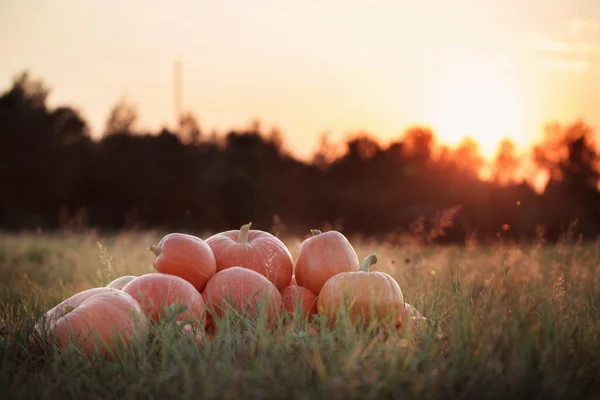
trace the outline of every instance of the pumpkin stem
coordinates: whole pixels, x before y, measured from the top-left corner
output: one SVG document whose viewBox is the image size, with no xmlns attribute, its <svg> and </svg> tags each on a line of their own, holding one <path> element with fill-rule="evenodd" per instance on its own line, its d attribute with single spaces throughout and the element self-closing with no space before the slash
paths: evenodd
<svg viewBox="0 0 600 400">
<path fill-rule="evenodd" d="M 240 229 L 238 240 L 239 243 L 247 243 L 248 241 L 248 237 L 250 228 L 252 224 L 252 222 L 248 222 L 250 223 L 243 225 Z"/>
<path fill-rule="evenodd" d="M 161 248 L 155 245 L 150 245 L 152 246 L 149 246 L 150 251 L 156 255 L 157 256 L 159 256 L 161 253 Z"/>
<path fill-rule="evenodd" d="M 312 229 L 314 230 L 311 230 L 312 235 L 315 236 L 316 236 L 322 233 L 320 230 Z"/>
<path fill-rule="evenodd" d="M 369 272 L 370 267 L 375 264 L 378 260 L 378 259 L 375 253 L 368 255 L 365 259 L 364 259 L 360 265 L 359 271 L 365 272 Z"/>
</svg>

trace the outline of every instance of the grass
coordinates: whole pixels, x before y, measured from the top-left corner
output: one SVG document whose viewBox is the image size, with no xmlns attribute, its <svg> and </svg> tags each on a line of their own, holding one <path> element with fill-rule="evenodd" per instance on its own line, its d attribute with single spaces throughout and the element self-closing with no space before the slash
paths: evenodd
<svg viewBox="0 0 600 400">
<path fill-rule="evenodd" d="M 120 353 L 115 360 L 83 356 L 72 350 L 53 355 L 30 347 L 28 337 L 36 320 L 48 309 L 74 293 L 95 286 L 102 286 L 119 275 L 151 273 L 153 256 L 146 247 L 160 239 L 157 233 L 127 233 L 100 237 L 92 233 L 76 235 L 0 235 L 0 392 L 3 398 L 111 398 L 177 398 L 368 399 L 372 398 L 459 399 L 572 399 L 600 397 L 600 309 L 599 288 L 600 246 L 565 240 L 557 245 L 436 247 L 407 244 L 402 246 L 352 239 L 360 258 L 375 251 L 379 259 L 376 270 L 388 272 L 398 280 L 406 299 L 443 330 L 439 337 L 434 324 L 385 334 L 371 329 L 327 328 L 323 320 L 311 324 L 319 333 L 318 337 L 307 323 L 297 321 L 268 330 L 263 324 L 240 320 L 224 325 L 216 337 L 200 346 L 193 340 L 179 337 L 172 322 L 153 327 L 150 338 Z M 300 239 L 284 239 L 295 258 Z"/>
</svg>

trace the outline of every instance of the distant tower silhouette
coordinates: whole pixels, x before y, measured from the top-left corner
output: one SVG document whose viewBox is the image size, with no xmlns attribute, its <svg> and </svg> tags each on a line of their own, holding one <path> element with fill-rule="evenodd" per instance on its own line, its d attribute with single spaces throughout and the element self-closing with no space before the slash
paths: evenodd
<svg viewBox="0 0 600 400">
<path fill-rule="evenodd" d="M 181 131 L 182 102 L 182 63 L 178 58 L 174 63 L 174 119 L 175 117 L 174 125 L 175 129 L 179 134 Z"/>
</svg>

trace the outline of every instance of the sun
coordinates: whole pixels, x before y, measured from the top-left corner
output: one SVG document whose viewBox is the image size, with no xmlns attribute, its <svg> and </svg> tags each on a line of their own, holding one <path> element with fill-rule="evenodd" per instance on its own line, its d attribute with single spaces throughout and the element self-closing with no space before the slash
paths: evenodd
<svg viewBox="0 0 600 400">
<path fill-rule="evenodd" d="M 458 144 L 466 137 L 471 137 L 478 142 L 481 154 L 487 158 L 493 157 L 499 142 L 504 138 L 509 138 L 519 147 L 525 146 L 523 134 L 523 113 L 522 98 L 515 80 L 506 67 L 497 62 L 487 61 L 464 57 L 441 63 L 436 69 L 436 73 L 430 82 L 431 86 L 427 98 L 427 120 L 436 132 L 439 142 L 453 146 Z"/>
</svg>

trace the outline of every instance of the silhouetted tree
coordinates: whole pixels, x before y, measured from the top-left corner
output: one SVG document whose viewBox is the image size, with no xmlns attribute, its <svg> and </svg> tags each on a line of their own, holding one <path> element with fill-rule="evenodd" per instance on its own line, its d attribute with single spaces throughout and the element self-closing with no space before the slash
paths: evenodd
<svg viewBox="0 0 600 400">
<path fill-rule="evenodd" d="M 460 142 L 453 155 L 454 160 L 463 173 L 476 173 L 484 165 L 485 161 L 481 155 L 478 143 L 474 139 L 467 137 Z"/>
<path fill-rule="evenodd" d="M 181 115 L 179 123 L 180 125 L 180 131 L 179 133 L 182 139 L 188 143 L 196 144 L 200 142 L 201 136 L 202 135 L 201 131 L 200 126 L 196 117 L 192 112 L 186 112 Z"/>
<path fill-rule="evenodd" d="M 425 242 L 461 242 L 474 233 L 483 240 L 535 238 L 537 227 L 544 224 L 549 239 L 557 239 L 574 219 L 578 230 L 588 239 L 600 234 L 598 156 L 591 129 L 580 121 L 565 127 L 555 124 L 547 127 L 544 139 L 531 155 L 540 171 L 547 172 L 551 179 L 543 194 L 536 193 L 529 184 L 513 178 L 526 160 L 516 155 L 513 143 L 503 140 L 492 164 L 494 173 L 491 180 L 480 180 L 478 173 L 485 163 L 474 140 L 465 140 L 456 148 L 439 146 L 431 129 L 420 126 L 408 128 L 400 138 L 384 146 L 366 131 L 349 136 L 338 148 L 323 134 L 311 162 L 299 161 L 286 152 L 282 134 L 277 128 L 265 133 L 258 119 L 244 129 L 222 135 L 214 131 L 202 141 L 199 124 L 192 113 L 184 113 L 178 133 L 164 128 L 156 132 L 136 132 L 137 109 L 131 104 L 121 99 L 109 113 L 104 137 L 92 141 L 86 122 L 76 110 L 66 105 L 51 109 L 45 103 L 50 90 L 40 81 L 23 72 L 15 78 L 10 88 L 0 95 L 0 176 L 4 190 L 0 199 L 0 229 L 75 228 L 85 223 L 98 228 L 114 230 L 130 227 L 196 231 L 230 230 L 250 221 L 259 229 L 269 229 L 275 221 L 288 232 L 304 235 L 311 229 L 331 225 L 347 234 L 382 236 L 417 230 Z"/>
<path fill-rule="evenodd" d="M 505 138 L 500 143 L 494 159 L 493 170 L 493 179 L 501 184 L 509 183 L 513 180 L 521 162 L 516 154 L 515 144 L 509 139 Z"/>
<path fill-rule="evenodd" d="M 108 135 L 123 133 L 132 133 L 138 118 L 138 112 L 135 106 L 124 99 L 120 99 L 113 107 L 109 113 L 106 121 L 105 134 Z"/>
<path fill-rule="evenodd" d="M 405 148 L 408 156 L 416 165 L 423 166 L 427 165 L 431 161 L 433 153 L 433 148 L 435 144 L 434 134 L 430 129 L 422 127 L 414 127 L 407 130 L 404 135 Z"/>
</svg>

